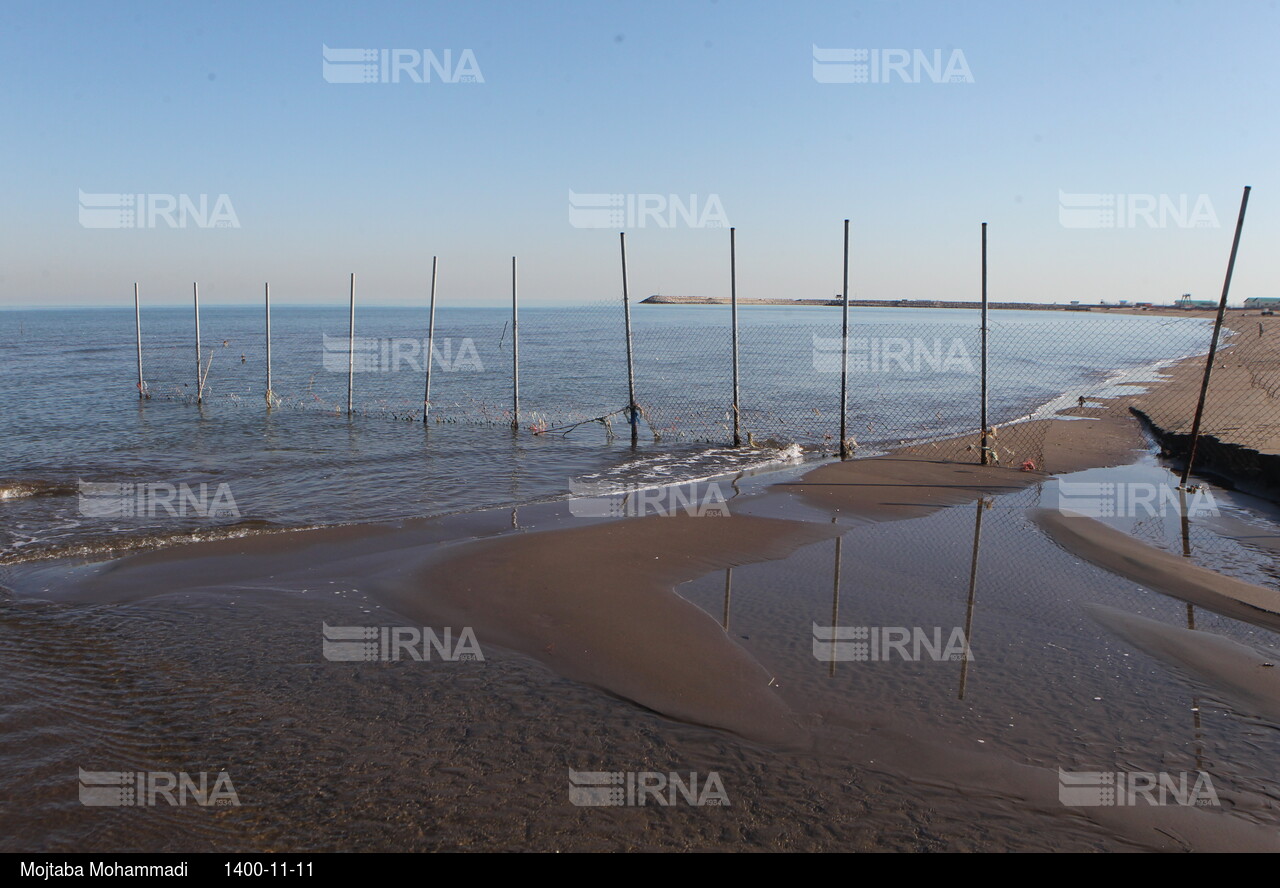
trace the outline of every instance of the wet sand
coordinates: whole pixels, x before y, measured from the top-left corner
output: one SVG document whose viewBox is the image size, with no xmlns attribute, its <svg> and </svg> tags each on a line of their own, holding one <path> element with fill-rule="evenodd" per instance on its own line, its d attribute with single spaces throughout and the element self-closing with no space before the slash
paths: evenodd
<svg viewBox="0 0 1280 888">
<path fill-rule="evenodd" d="M 1087 611 L 1101 624 L 1141 649 L 1183 671 L 1204 680 L 1205 684 L 1246 710 L 1263 714 L 1269 719 L 1280 720 L 1280 672 L 1276 669 L 1280 658 L 1274 649 L 1261 650 L 1211 633 L 1173 626 L 1111 608 L 1094 605 Z"/>
<path fill-rule="evenodd" d="M 1126 577 L 1146 587 L 1228 616 L 1280 631 L 1280 591 L 1250 583 L 1190 564 L 1187 559 L 1145 544 L 1092 518 L 1043 508 L 1034 512 L 1034 520 L 1053 539 L 1069 551 L 1117 575 Z"/>
<path fill-rule="evenodd" d="M 1236 641 L 1204 630 L 1162 646 L 1174 608 L 1143 617 L 1137 631 L 1089 609 L 1100 603 L 1151 614 L 1140 589 L 1095 568 L 1072 567 L 1072 557 L 1018 519 L 1037 492 L 1028 487 L 998 496 L 986 513 L 972 663 L 826 663 L 809 652 L 811 623 L 950 625 L 962 621 L 974 510 L 962 505 L 892 522 L 841 524 L 846 579 L 837 617 L 831 613 L 833 527 L 750 516 L 583 522 L 552 506 L 521 513 L 519 530 L 497 516 L 468 516 L 463 541 L 446 520 L 298 535 L 294 543 L 239 541 L 242 556 L 174 550 L 126 559 L 62 591 L 74 600 L 117 601 L 132 584 L 149 590 L 129 605 L 79 607 L 80 638 L 40 638 L 43 606 L 22 606 L 22 642 L 33 664 L 82 686 L 69 708 L 66 689 L 25 702 L 20 742 L 38 711 L 48 748 L 72 747 L 47 766 L 38 762 L 31 815 L 12 835 L 50 847 L 219 848 L 793 849 L 896 850 L 1275 849 L 1277 816 L 1267 781 L 1277 742 L 1253 735 L 1273 687 L 1241 678 L 1266 643 L 1235 627 Z M 250 807 L 225 812 L 168 812 L 146 819 L 89 820 L 100 813 L 52 803 L 87 746 L 106 761 L 215 762 L 234 773 Z M 485 663 L 336 664 L 319 661 L 319 624 L 446 624 L 474 620 Z M 1058 770 L 1209 768 L 1225 808 L 1063 808 L 1058 799 Z M 732 798 L 729 808 L 581 809 L 567 803 L 565 775 L 570 770 L 717 771 Z M 1197 708 L 1219 731 L 1195 740 L 1177 725 L 1205 685 L 1235 709 Z M 1169 674 L 1113 674 L 1136 648 L 1171 666 Z M 192 725 L 173 720 L 173 700 L 195 693 L 214 717 Z M 80 650 L 97 648 L 83 665 L 55 667 L 62 644 Z M 1031 564 L 1053 583 L 1029 599 L 1023 580 Z M 125 686 L 102 688 L 94 663 L 113 663 Z M 733 564 L 731 601 L 720 574 Z"/>
<path fill-rule="evenodd" d="M 24 673 L 29 690 L 6 707 L 0 781 L 29 801 L 23 819 L 3 814 L 11 849 L 316 849 L 1271 850 L 1280 849 L 1276 779 L 1280 710 L 1268 661 L 1280 592 L 1203 569 L 1095 522 L 1035 511 L 1047 474 L 1129 463 L 1144 442 L 1121 402 L 997 434 L 1001 466 L 976 467 L 971 438 L 920 445 L 891 455 L 820 466 L 759 493 L 730 499 L 730 517 L 573 518 L 565 504 L 182 545 L 95 565 L 61 562 L 16 567 L 1 649 Z M 73 761 L 86 768 L 188 762 L 230 767 L 252 805 L 215 812 L 166 810 L 140 823 L 75 806 Z M 320 656 L 320 623 L 475 627 L 484 663 L 326 663 Z M 576 808 L 567 801 L 568 770 L 720 772 L 733 802 L 727 807 Z M 1058 770 L 1209 771 L 1223 805 L 1065 808 L 1058 798 Z M 974 656 L 961 662 L 824 662 L 812 626 L 968 626 Z M 1182 630 L 1184 601 L 1214 611 Z"/>
<path fill-rule="evenodd" d="M 1138 425 L 1120 407 L 1091 411 L 1089 418 L 1068 421 L 1038 420 L 998 433 L 989 443 L 1001 456 L 1001 465 L 977 465 L 978 435 L 903 448 L 893 454 L 820 466 L 797 481 L 780 484 L 819 508 L 877 521 L 919 518 L 939 509 L 1013 491 L 1042 482 L 1049 473 L 1061 474 L 1098 466 L 1126 464 L 1144 444 Z M 1021 463 L 1031 461 L 1024 470 Z"/>
</svg>

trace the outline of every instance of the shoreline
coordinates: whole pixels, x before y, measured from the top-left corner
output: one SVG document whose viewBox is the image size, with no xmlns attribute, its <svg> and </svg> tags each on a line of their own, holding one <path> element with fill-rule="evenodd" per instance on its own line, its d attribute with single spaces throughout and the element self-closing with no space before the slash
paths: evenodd
<svg viewBox="0 0 1280 888">
<path fill-rule="evenodd" d="M 1117 583 L 1131 582 L 1231 613 L 1234 600 L 1266 605 L 1248 583 L 1221 578 L 1210 596 L 1201 591 L 1203 576 L 1176 571 L 1168 555 L 1130 537 L 1088 532 L 1089 550 L 1053 544 L 1019 517 L 1051 475 L 1130 463 L 1148 445 L 1125 397 L 999 432 L 996 446 L 1016 459 L 1024 443 L 1039 453 L 1037 470 L 974 464 L 976 434 L 915 445 L 881 456 L 760 471 L 723 517 L 576 518 L 567 500 L 439 517 L 332 527 L 171 546 L 94 564 L 41 563 L 27 568 L 17 596 L 126 614 L 204 612 L 227 600 L 229 651 L 243 657 L 263 613 L 292 613 L 287 676 L 316 676 L 323 688 L 325 712 L 337 699 L 382 701 L 367 716 L 396 722 L 398 710 L 430 688 L 430 721 L 482 732 L 520 772 L 563 783 L 563 767 L 616 769 L 651 760 L 726 772 L 735 807 L 729 816 L 807 830 L 805 799 L 784 801 L 797 778 L 845 787 L 826 803 L 851 835 L 865 834 L 848 802 L 865 791 L 913 821 L 924 807 L 962 842 L 981 842 L 1005 812 L 1040 826 L 1001 833 L 1000 847 L 1254 848 L 1278 848 L 1267 803 L 1251 782 L 1219 789 L 1237 814 L 1201 809 L 1064 809 L 1057 798 L 1057 769 L 1099 767 L 1086 752 L 1108 749 L 1110 726 L 1125 722 L 1094 710 L 1064 716 L 1054 694 L 1073 690 L 1076 664 L 1041 662 L 1043 687 L 1018 676 L 1025 668 L 1001 651 L 1030 637 L 1054 647 L 1074 638 L 1041 621 L 1044 603 L 1020 613 L 1019 629 L 990 621 L 1026 593 L 1014 576 L 1041 566 L 1055 608 L 1102 578 L 1110 608 Z M 949 716 L 938 710 L 938 663 L 871 672 L 847 663 L 838 686 L 795 638 L 811 622 L 874 621 L 872 598 L 895 608 L 880 618 L 934 625 L 958 619 L 951 595 L 935 614 L 928 606 L 941 582 L 955 586 L 968 564 L 973 505 L 986 497 L 1010 505 L 988 517 L 986 556 L 969 693 Z M 319 662 L 319 619 L 340 626 L 365 622 L 474 627 L 489 664 L 465 674 Z M 1253 674 L 1262 656 L 1250 638 L 1233 642 L 1230 667 L 1214 668 L 1213 636 L 1103 620 L 1086 656 L 1128 657 L 1125 641 L 1186 668 L 1246 707 L 1271 689 Z M 573 834 L 574 808 L 547 804 L 554 786 L 534 792 L 533 815 L 505 807 L 498 836 L 528 834 L 533 820 L 564 824 L 539 847 L 574 848 L 594 839 Z M 804 601 L 814 586 L 829 592 L 829 547 L 843 543 L 852 579 L 839 617 L 822 615 Z M 964 719 L 982 700 L 992 721 L 1036 725 L 1027 751 Z M 462 741 L 443 763 L 491 798 L 512 778 L 473 778 L 470 743 Z M 723 624 L 699 595 L 722 574 L 736 576 L 732 629 L 726 577 Z M 650 839 L 655 847 L 718 847 L 715 824 L 711 832 Z M 382 740 L 392 753 L 415 748 L 428 725 L 410 724 Z M 259 653 L 243 668 L 274 688 L 282 680 Z M 809 832 L 805 847 L 846 847 L 840 831 Z M 1074 752 L 1064 738 L 1084 724 L 1093 747 Z M 525 686 L 506 686 L 497 678 L 518 667 L 528 675 Z M 602 745 L 569 740 L 610 724 Z M 1088 564 L 1119 558 L 1126 579 Z M 546 724 L 548 740 L 531 747 L 526 734 Z M 923 847 L 908 831 L 891 840 L 901 847 Z M 388 696 L 394 674 L 404 674 L 402 696 Z M 256 749 L 274 750 L 273 742 L 251 733 Z M 1136 687 L 1133 696 L 1151 706 L 1151 690 Z M 968 826 L 976 818 L 988 824 L 973 837 Z M 915 709 L 900 711 L 901 699 L 920 699 Z M 772 838 L 753 838 L 752 847 L 773 847 Z M 1163 679 L 1161 700 L 1179 688 Z M 444 686 L 463 681 L 461 700 Z M 637 736 L 663 750 L 654 758 Z"/>
<path fill-rule="evenodd" d="M 987 308 L 992 311 L 1057 311 L 1069 313 L 1084 313 L 1212 318 L 1216 317 L 1216 309 L 1198 308 L 1184 309 L 1173 305 L 1080 303 L 1075 304 L 1017 302 L 989 302 Z M 849 299 L 850 308 L 895 308 L 981 310 L 982 304 L 977 301 Z M 739 307 L 754 306 L 799 307 L 843 307 L 843 299 L 740 297 L 736 300 Z M 671 296 L 655 294 L 635 303 L 639 305 L 711 305 L 728 306 L 732 304 L 731 298 L 714 296 Z M 1240 306 L 1227 306 L 1227 318 L 1254 317 L 1262 318 L 1264 309 Z"/>
<path fill-rule="evenodd" d="M 716 573 L 737 570 L 737 625 L 758 623 L 751 579 L 755 573 L 802 565 L 834 540 L 843 540 L 861 574 L 877 577 L 886 553 L 854 543 L 859 533 L 899 540 L 900 556 L 948 573 L 938 540 L 916 539 L 920 527 L 952 528 L 962 537 L 971 510 L 953 507 L 1006 496 L 1015 510 L 1050 476 L 1045 472 L 956 461 L 973 455 L 963 437 L 863 459 L 828 463 L 729 500 L 732 514 L 714 519 L 679 515 L 586 520 L 572 516 L 563 500 L 521 509 L 518 517 L 499 509 L 441 518 L 327 528 L 176 546 L 64 571 L 47 564 L 29 575 L 34 584 L 59 589 L 58 603 L 182 609 L 227 599 L 273 607 L 323 604 L 306 593 L 347 588 L 386 613 L 375 621 L 430 626 L 470 626 L 495 667 L 514 657 L 543 669 L 553 684 L 538 692 L 542 707 L 553 707 L 564 682 L 600 693 L 596 705 L 627 710 L 704 760 L 710 750 L 754 763 L 752 769 L 798 767 L 833 778 L 850 767 L 873 785 L 922 782 L 948 818 L 969 818 L 992 798 L 1038 819 L 1055 835 L 1025 838 L 1027 848 L 1058 843 L 1085 822 L 1113 847 L 1177 848 L 1153 826 L 1164 823 L 1205 849 L 1280 849 L 1272 831 L 1251 818 L 1266 816 L 1266 801 L 1251 790 L 1220 790 L 1244 815 L 1197 809 L 1061 809 L 1054 771 L 1033 755 L 962 745 L 954 729 L 928 728 L 929 713 L 831 711 L 831 690 L 814 682 L 812 659 L 801 673 L 755 632 L 732 633 L 716 619 L 698 602 L 697 587 Z M 1242 596 L 1241 615 L 1264 603 L 1249 584 L 1223 577 L 1201 579 L 1169 567 L 1170 556 L 1115 532 L 1089 538 L 1090 551 L 1063 548 L 1085 561 L 1117 559 L 1132 581 L 1194 598 L 1202 607 L 1233 613 Z M 1110 404 L 1082 419 L 1039 420 L 1043 451 L 1055 474 L 1130 462 L 1145 446 L 1137 421 L 1121 404 Z M 1116 624 L 1143 646 L 1229 685 L 1236 700 L 1256 701 L 1270 689 L 1252 678 L 1261 653 L 1236 642 L 1231 666 L 1216 671 L 1200 635 Z M 998 647 L 1005 634 L 984 623 L 975 673 L 998 701 L 1004 698 Z M 1000 537 L 1027 533 L 993 514 L 988 533 Z M 883 672 L 887 687 L 916 687 L 910 673 Z M 1074 567 L 1052 586 L 1066 589 L 1086 575 Z M 999 574 L 984 578 L 983 601 L 1000 591 Z M 1208 582 L 1220 599 L 1195 590 Z M 598 763 L 569 758 L 570 768 Z M 551 847 L 577 847 L 569 838 Z M 598 716 L 582 713 L 585 728 Z"/>
<path fill-rule="evenodd" d="M 1140 425 L 1160 446 L 1162 455 L 1176 461 L 1184 458 L 1189 442 L 1188 430 L 1203 370 L 1204 354 L 1159 360 L 1152 365 L 1102 371 L 1102 383 L 1142 386 L 1145 393 L 1093 398 L 1085 407 L 1069 406 L 1046 411 L 1047 407 L 1071 398 L 1065 392 L 1037 406 L 1028 414 L 994 425 L 993 446 L 1005 466 L 1031 458 L 1036 472 L 1053 474 L 1093 467 L 1088 460 L 1067 452 L 1085 447 L 1087 435 L 1099 434 L 1093 425 L 1078 426 L 1067 438 L 1068 444 L 1055 444 L 1044 454 L 1042 444 L 1049 423 L 1097 419 L 1119 409 L 1132 414 Z M 1215 434 L 1215 425 L 1249 413 L 1250 408 L 1230 409 L 1214 402 L 1213 393 L 1222 385 L 1224 363 L 1234 363 L 1239 376 L 1250 368 L 1234 360 L 1236 344 L 1243 335 L 1227 323 L 1228 334 L 1220 348 L 1197 460 L 1197 471 L 1264 498 L 1280 497 L 1280 452 L 1267 453 L 1233 441 L 1229 435 Z M 975 463 L 980 440 L 976 432 L 948 432 L 887 444 L 863 445 L 867 455 L 853 455 L 855 463 L 880 457 L 935 457 L 963 465 Z M 0 557 L 0 566 L 59 559 L 103 560 L 155 548 L 155 532 L 146 532 L 136 538 L 125 536 L 118 547 L 100 539 L 62 544 L 36 554 L 19 551 Z M 161 534 L 160 547 L 349 526 L 346 522 L 291 526 L 248 520 L 235 524 Z M 743 471 L 754 477 L 819 470 L 837 456 L 823 447 L 800 447 L 801 455 L 792 458 L 784 442 L 770 441 L 755 447 L 762 455 L 775 450 L 774 456 Z M 485 511 L 507 511 L 547 503 L 565 503 L 575 497 L 562 495 L 413 517 L 408 520 L 438 520 Z M 46 481 L 16 479 L 11 486 L 40 488 L 20 495 L 52 495 L 43 487 L 56 487 L 55 493 L 74 494 L 75 488 Z M 722 480 L 738 475 L 739 471 L 716 472 L 681 478 L 675 487 Z M 1134 383 L 1125 382 L 1122 376 L 1135 370 L 1151 370 L 1155 378 Z M 1280 318 L 1259 318 L 1264 330 L 1280 339 Z M 635 489 L 659 489 L 673 485 L 655 479 Z M 1278 361 L 1264 348 L 1260 361 Z M 1274 426 L 1280 442 L 1280 419 Z M 1178 312 L 1178 317 L 1196 312 Z"/>
<path fill-rule="evenodd" d="M 994 441 L 1002 465 L 976 465 L 978 432 L 854 460 L 765 468 L 735 487 L 725 516 L 577 517 L 566 500 L 424 518 L 323 527 L 176 545 L 88 564 L 78 559 L 14 566 L 15 601 L 55 602 L 50 611 L 104 613 L 114 625 L 136 617 L 150 645 L 215 649 L 243 666 L 222 705 L 244 722 L 254 757 L 292 750 L 299 718 L 309 718 L 343 750 L 380 742 L 382 759 L 410 758 L 400 773 L 434 824 L 453 799 L 487 799 L 484 836 L 442 827 L 452 846 L 516 846 L 551 822 L 538 847 L 574 850 L 601 839 L 580 834 L 580 811 L 561 801 L 565 768 L 723 770 L 734 801 L 723 821 L 678 820 L 674 833 L 646 837 L 651 847 L 724 848 L 721 823 L 741 824 L 750 847 L 772 847 L 781 829 L 800 833 L 792 847 L 1279 849 L 1269 795 L 1249 775 L 1272 776 L 1266 749 L 1220 747 L 1204 766 L 1183 734 L 1188 704 L 1220 731 L 1275 714 L 1269 631 L 1280 628 L 1280 592 L 1198 566 L 1113 528 L 1062 517 L 1047 529 L 1028 518 L 1051 477 L 1096 467 L 1126 466 L 1150 450 L 1134 407 L 1146 401 L 1175 411 L 1204 360 L 1191 356 L 1131 394 L 1000 428 Z M 320 660 L 320 621 L 327 625 L 473 626 L 487 662 L 468 671 Z M 1057 795 L 1060 770 L 1192 768 L 1211 769 L 1226 808 L 1064 808 Z M 822 662 L 810 625 L 971 625 L 975 655 L 961 663 L 866 664 Z M 201 646 L 163 626 L 189 611 L 212 616 Z M 196 702 L 223 694 L 227 662 L 213 659 L 215 686 L 201 692 L 208 668 L 195 670 Z M 274 796 L 251 814 L 274 826 L 272 810 L 292 810 L 290 788 L 269 787 Z M 274 710 L 314 687 L 314 711 Z M 231 757 L 223 738 L 189 760 Z M 257 731 L 260 705 L 287 731 Z M 813 806 L 832 813 L 831 829 L 811 829 Z M 129 647 L 108 677 L 137 670 Z M 82 726 L 73 714 L 48 718 L 77 735 Z M 1200 607 L 1199 628 L 1170 625 Z M 964 577 L 980 580 L 964 614 Z M 269 777 L 251 773 L 244 784 L 261 793 Z M 255 848 L 252 829 L 227 834 Z M 159 736 L 180 716 L 157 715 Z M 304 842 L 324 828 L 304 819 Z M 921 823 L 939 838 L 925 841 L 913 830 Z"/>
<path fill-rule="evenodd" d="M 1216 477 L 1249 492 L 1274 500 L 1280 493 L 1280 317 L 1256 317 L 1246 324 L 1233 317 L 1224 322 L 1224 336 L 1217 354 L 1206 401 L 1194 472 Z M 1205 354 L 1181 360 L 1163 372 L 1167 379 L 1144 394 L 1119 399 L 1151 431 L 1166 457 L 1184 465 L 1190 446 L 1190 433 L 1204 373 Z"/>
<path fill-rule="evenodd" d="M 1032 412 L 995 425 L 992 446 L 1006 467 L 1032 458 L 1037 474 L 1053 474 L 1115 464 L 1111 461 L 1097 463 L 1079 456 L 1091 436 L 1113 434 L 1085 421 L 1103 418 L 1118 409 L 1132 414 L 1169 457 L 1177 458 L 1188 437 L 1158 424 L 1148 412 L 1151 401 L 1167 402 L 1171 394 L 1194 401 L 1203 365 L 1204 354 L 1158 360 L 1154 365 L 1101 371 L 1103 383 L 1143 386 L 1145 394 L 1093 398 L 1087 407 L 1070 406 L 1045 412 L 1046 408 L 1071 396 L 1065 392 L 1035 407 Z M 18 550 L 0 558 L 0 566 L 65 559 L 106 560 L 159 548 L 353 526 L 347 523 L 281 525 L 249 519 L 235 524 L 161 534 L 145 532 L 136 538 L 126 535 L 118 546 L 101 539 L 57 545 L 36 555 Z M 1207 423 L 1200 444 L 1198 467 L 1238 488 L 1268 498 L 1276 498 L 1280 486 L 1252 483 L 1257 476 L 1265 477 L 1270 466 L 1280 475 L 1279 458 L 1216 439 Z M 819 470 L 837 460 L 837 455 L 825 449 L 770 441 L 752 447 L 763 455 L 773 450 L 775 456 L 744 470 L 699 474 L 674 482 L 652 481 L 626 491 L 649 490 L 706 483 L 743 475 L 764 478 Z M 976 432 L 942 432 L 896 443 L 864 446 L 865 455 L 854 454 L 851 462 L 897 457 L 942 459 L 961 466 L 975 464 L 980 442 Z M 412 517 L 403 520 L 439 521 L 484 512 L 503 512 L 571 501 L 574 495 L 561 495 Z M 21 495 L 50 495 L 43 487 L 56 487 L 58 492 L 75 495 L 75 488 L 53 482 L 16 479 L 11 486 L 41 488 Z M 1042 444 L 1050 424 L 1068 422 L 1081 424 L 1046 451 Z M 1151 370 L 1156 378 L 1131 384 L 1117 378 L 1136 370 Z M 1112 441 L 1101 445 L 1106 460 L 1113 460 Z M 1129 444 L 1141 447 L 1141 435 L 1128 435 Z M 1280 333 L 1280 318 L 1269 319 Z M 1226 350 L 1219 349 L 1219 365 Z M 799 446 L 798 456 L 789 452 Z"/>
</svg>

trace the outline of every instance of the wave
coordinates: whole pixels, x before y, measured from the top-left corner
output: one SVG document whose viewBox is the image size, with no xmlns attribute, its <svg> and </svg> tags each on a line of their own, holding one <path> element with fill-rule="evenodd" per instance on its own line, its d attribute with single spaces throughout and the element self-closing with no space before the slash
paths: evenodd
<svg viewBox="0 0 1280 888">
<path fill-rule="evenodd" d="M 0 552 L 0 567 L 45 560 L 70 558 L 92 560 L 118 557 L 135 551 L 198 542 L 239 538 L 309 529 L 321 526 L 312 524 L 286 525 L 259 519 L 247 519 L 240 522 L 197 530 L 158 530 L 131 534 L 109 533 L 79 539 L 73 542 L 35 543 Z"/>
<path fill-rule="evenodd" d="M 75 495 L 78 491 L 77 485 L 65 482 L 61 482 L 38 479 L 18 479 L 8 480 L 0 479 L 0 501 L 49 496 L 66 496 Z"/>
</svg>

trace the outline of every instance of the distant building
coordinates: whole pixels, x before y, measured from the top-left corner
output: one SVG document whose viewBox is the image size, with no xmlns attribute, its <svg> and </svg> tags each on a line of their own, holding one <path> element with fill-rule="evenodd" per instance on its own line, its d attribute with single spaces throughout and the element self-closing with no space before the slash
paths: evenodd
<svg viewBox="0 0 1280 888">
<path fill-rule="evenodd" d="M 1191 298 L 1190 294 L 1184 294 L 1181 298 L 1175 301 L 1175 307 L 1186 310 L 1201 309 L 1214 309 L 1218 307 L 1218 303 L 1211 300 L 1195 300 Z"/>
<path fill-rule="evenodd" d="M 1253 297 L 1245 299 L 1244 303 L 1244 308 L 1273 308 L 1280 307 L 1280 297 Z"/>
</svg>

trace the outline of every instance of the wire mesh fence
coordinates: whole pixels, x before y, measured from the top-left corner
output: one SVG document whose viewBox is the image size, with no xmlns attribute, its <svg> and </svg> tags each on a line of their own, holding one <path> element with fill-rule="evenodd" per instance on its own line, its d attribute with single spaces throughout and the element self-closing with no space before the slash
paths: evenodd
<svg viewBox="0 0 1280 888">
<path fill-rule="evenodd" d="M 407 420 L 520 427 L 540 434 L 598 421 L 611 430 L 627 422 L 628 381 L 622 305 L 603 303 L 571 307 L 522 307 L 519 316 L 519 416 L 515 415 L 514 333 L 510 308 L 439 307 L 430 344 L 425 309 L 357 307 L 353 337 L 346 307 L 279 307 L 273 310 L 269 393 L 265 320 L 261 308 L 205 307 L 201 321 L 201 352 L 197 362 L 193 314 L 176 309 L 142 309 L 143 377 L 148 396 L 243 407 L 347 412 L 349 385 L 353 413 Z M 847 346 L 842 341 L 839 308 L 750 306 L 739 309 L 737 414 L 744 444 L 797 444 L 809 451 L 834 452 L 839 448 L 841 369 L 847 365 L 847 427 L 860 456 L 908 443 L 976 434 L 980 428 L 982 355 L 980 314 L 972 309 L 853 309 Z M 987 336 L 988 418 L 993 456 L 1003 462 L 1041 459 L 1043 426 L 1028 420 L 1086 414 L 1099 401 L 1142 394 L 1141 411 L 1160 427 L 1184 435 L 1190 428 L 1213 325 L 1211 317 L 1131 312 L 992 311 Z M 644 432 L 656 438 L 722 444 L 734 441 L 733 335 L 728 305 L 638 305 L 632 307 L 635 390 Z M 1280 439 L 1280 354 L 1274 317 L 1230 316 L 1208 395 L 1203 432 L 1219 441 L 1274 454 Z M 428 351 L 432 368 L 429 410 L 424 412 Z"/>
</svg>

